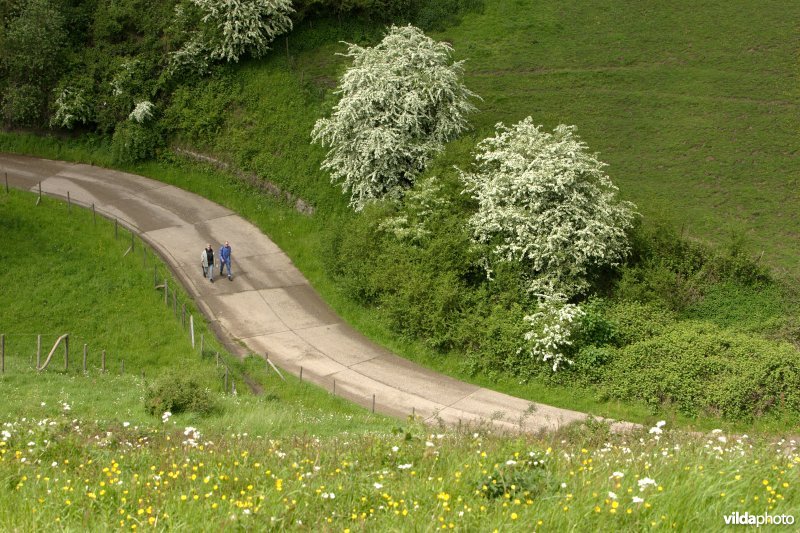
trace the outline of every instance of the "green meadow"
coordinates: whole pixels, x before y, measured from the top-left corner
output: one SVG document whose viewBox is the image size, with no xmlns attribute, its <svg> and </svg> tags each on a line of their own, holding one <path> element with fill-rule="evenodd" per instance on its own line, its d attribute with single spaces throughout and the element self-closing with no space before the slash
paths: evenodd
<svg viewBox="0 0 800 533">
<path fill-rule="evenodd" d="M 500 435 L 487 426 L 455 429 L 377 416 L 292 377 L 282 380 L 255 355 L 241 359 L 227 352 L 157 256 L 129 233 L 81 208 L 18 191 L 0 192 L 0 333 L 5 335 L 5 371 L 0 377 L 0 524 L 7 530 L 189 530 L 408 531 L 721 530 L 731 512 L 800 518 L 800 497 L 797 492 L 800 341 L 798 285 L 800 80 L 800 3 L 782 1 L 697 3 L 474 1 L 431 2 L 450 16 L 427 20 L 426 34 L 453 45 L 455 60 L 464 60 L 464 84 L 480 96 L 470 132 L 449 143 L 420 179 L 439 178 L 451 206 L 424 247 L 399 243 L 376 228 L 389 217 L 407 214 L 406 205 L 380 205 L 356 215 L 320 167 L 326 150 L 310 143 L 311 128 L 337 101 L 336 85 L 347 66 L 344 41 L 370 47 L 381 39 L 386 26 L 373 15 L 307 16 L 263 58 L 214 67 L 205 79 L 188 78 L 158 89 L 156 130 L 162 142 L 154 159 L 122 163 L 109 132 L 8 129 L 0 134 L 0 150 L 119 168 L 174 184 L 227 206 L 253 222 L 283 248 L 330 305 L 355 327 L 396 353 L 451 375 L 525 398 L 642 424 L 642 429 L 618 436 L 594 422 L 543 435 Z M 635 202 L 641 215 L 629 263 L 596 284 L 594 296 L 584 301 L 591 316 L 572 355 L 576 365 L 556 374 L 517 355 L 517 322 L 530 302 L 518 286 L 514 266 L 490 283 L 462 264 L 470 249 L 464 222 L 474 207 L 462 192 L 456 168 L 469 168 L 475 146 L 501 122 L 511 125 L 529 115 L 547 129 L 572 123 L 591 150 L 598 152 L 623 199 Z M 177 368 L 191 368 L 188 395 L 203 407 L 167 415 L 148 407 L 166 384 L 178 383 Z M 76 43 L 109 62 L 162 52 L 145 38 Z M 309 217 L 237 176 L 238 171 L 272 182 L 316 208 Z M 61 334 L 70 333 L 69 369 L 59 347 L 46 371 L 35 371 L 37 335 L 41 335 L 43 358 Z M 148 11 L 133 19 L 109 12 L 133 36 L 167 24 Z M 207 349 L 193 348 L 179 312 L 185 304 Z M 205 154 L 230 165 L 226 171 L 175 153 L 178 148 Z M 178 312 L 155 286 L 153 270 L 177 292 Z M 82 371 L 83 344 L 88 348 L 87 373 Z M 106 372 L 100 370 L 101 350 L 107 351 Z"/>
</svg>

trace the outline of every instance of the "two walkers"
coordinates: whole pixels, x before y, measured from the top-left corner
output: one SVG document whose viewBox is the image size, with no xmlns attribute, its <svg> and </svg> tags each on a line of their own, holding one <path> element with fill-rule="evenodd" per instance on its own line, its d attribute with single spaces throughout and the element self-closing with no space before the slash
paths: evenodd
<svg viewBox="0 0 800 533">
<path fill-rule="evenodd" d="M 212 284 L 214 282 L 213 275 L 215 259 L 214 251 L 210 243 L 201 253 L 201 264 L 204 277 L 207 277 Z M 228 271 L 227 279 L 232 280 L 231 255 L 231 248 L 227 240 L 220 248 L 217 258 L 219 259 L 219 275 L 223 277 L 226 266 Z"/>
</svg>

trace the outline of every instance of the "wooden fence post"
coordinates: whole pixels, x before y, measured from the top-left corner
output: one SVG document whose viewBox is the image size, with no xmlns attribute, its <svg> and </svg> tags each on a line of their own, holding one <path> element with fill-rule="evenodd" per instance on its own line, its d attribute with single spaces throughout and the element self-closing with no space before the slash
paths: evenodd
<svg viewBox="0 0 800 533">
<path fill-rule="evenodd" d="M 101 372 L 105 373 L 106 367 L 106 350 L 102 350 L 101 361 Z"/>
<path fill-rule="evenodd" d="M 185 304 L 182 304 L 181 309 L 181 323 L 183 329 L 185 326 L 186 311 L 186 307 Z M 202 334 L 201 336 L 201 354 L 202 352 Z"/>
<path fill-rule="evenodd" d="M 93 223 L 96 227 L 96 214 L 95 205 L 96 204 L 92 203 L 93 222 Z"/>
<path fill-rule="evenodd" d="M 299 376 L 300 381 L 302 382 L 303 380 L 303 368 L 301 365 L 300 369 Z"/>
<path fill-rule="evenodd" d="M 38 184 L 38 193 L 37 206 L 41 202 L 42 196 L 41 181 L 39 181 Z"/>
<path fill-rule="evenodd" d="M 193 315 L 190 314 L 190 331 L 192 348 L 194 349 L 195 347 L 195 337 L 194 328 Z"/>
<path fill-rule="evenodd" d="M 6 171 L 5 174 L 5 186 L 6 192 L 8 195 L 9 191 L 8 176 L 7 172 Z"/>
<path fill-rule="evenodd" d="M 67 194 L 68 206 L 68 214 L 71 214 L 71 202 L 70 193 L 68 190 Z"/>
<path fill-rule="evenodd" d="M 334 378 L 333 383 L 333 394 L 335 397 L 336 391 L 336 381 Z"/>
<path fill-rule="evenodd" d="M 83 349 L 83 354 L 82 369 L 83 373 L 86 373 L 88 345 L 85 342 Z"/>
</svg>

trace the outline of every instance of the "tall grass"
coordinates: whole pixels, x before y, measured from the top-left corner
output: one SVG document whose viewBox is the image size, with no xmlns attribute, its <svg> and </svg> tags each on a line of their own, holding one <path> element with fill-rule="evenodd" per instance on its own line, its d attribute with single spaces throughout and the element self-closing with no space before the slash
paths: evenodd
<svg viewBox="0 0 800 533">
<path fill-rule="evenodd" d="M 535 531 L 722 530 L 725 516 L 733 512 L 778 515 L 797 520 L 800 508 L 796 474 L 800 464 L 796 441 L 765 441 L 713 432 L 703 437 L 670 432 L 661 425 L 629 435 L 609 435 L 603 426 L 576 427 L 556 435 L 502 438 L 477 427 L 466 432 L 433 431 L 411 424 L 392 432 L 322 436 L 307 434 L 281 438 L 258 429 L 220 433 L 199 424 L 175 424 L 173 420 L 142 425 L 127 421 L 106 425 L 74 417 L 63 405 L 43 404 L 32 409 L 25 419 L 5 418 L 0 439 L 0 476 L 7 485 L 0 503 L 0 523 L 11 529 L 188 529 L 206 531 L 229 529 L 341 531 L 369 530 L 416 531 L 452 530 L 483 531 Z"/>
</svg>

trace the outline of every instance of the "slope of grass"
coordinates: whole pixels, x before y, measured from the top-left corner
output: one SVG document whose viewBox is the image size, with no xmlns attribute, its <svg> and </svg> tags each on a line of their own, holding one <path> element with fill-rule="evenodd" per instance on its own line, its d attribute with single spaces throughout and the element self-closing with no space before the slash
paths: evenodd
<svg viewBox="0 0 800 533">
<path fill-rule="evenodd" d="M 275 434 L 311 432 L 322 434 L 351 430 L 358 431 L 387 430 L 394 423 L 290 377 L 283 383 L 257 356 L 240 361 L 226 352 L 214 339 L 203 318 L 182 290 L 179 294 L 179 305 L 194 313 L 197 339 L 204 334 L 206 348 L 202 358 L 192 344 L 179 316 L 175 316 L 171 296 L 168 308 L 163 305 L 163 293 L 153 289 L 153 267 L 157 268 L 161 280 L 166 274 L 173 289 L 178 286 L 161 261 L 148 249 L 143 267 L 142 244 L 137 238 L 134 252 L 125 254 L 130 244 L 129 234 L 121 229 L 116 240 L 113 223 L 98 217 L 95 225 L 91 212 L 47 197 L 37 206 L 34 194 L 14 190 L 0 195 L 0 258 L 11 276 L 0 292 L 0 333 L 5 334 L 5 371 L 0 377 L 6 416 L 30 416 L 41 406 L 69 404 L 74 415 L 104 421 L 146 423 L 155 420 L 145 412 L 143 397 L 149 383 L 171 369 L 182 369 L 185 374 L 194 375 L 213 392 L 222 405 L 203 423 L 220 431 L 260 431 Z M 58 349 L 46 371 L 35 372 L 37 335 L 42 335 L 42 362 L 59 335 L 70 333 L 70 369 L 64 370 L 63 347 Z M 229 366 L 229 389 L 234 382 L 238 396 L 221 396 L 224 380 L 224 366 L 217 366 L 215 352 L 220 354 L 222 364 Z M 261 396 L 251 396 L 244 374 L 262 390 Z M 82 373 L 83 345 L 88 344 L 87 373 Z M 190 423 L 199 420 L 198 415 L 188 413 L 177 417 Z M 101 372 L 101 351 L 106 350 L 106 373 Z"/>
<path fill-rule="evenodd" d="M 591 424 L 544 436 L 513 437 L 494 435 L 485 427 L 464 428 L 462 432 L 381 418 L 291 378 L 284 384 L 257 359 L 246 359 L 241 366 L 266 389 L 263 395 L 219 396 L 220 409 L 208 417 L 184 414 L 162 419 L 146 415 L 141 401 L 145 384 L 137 372 L 100 374 L 94 361 L 87 374 L 51 368 L 38 374 L 30 369 L 30 342 L 15 343 L 23 329 L 69 331 L 77 338 L 91 334 L 98 345 L 119 346 L 131 367 L 151 375 L 174 365 L 218 378 L 212 359 L 198 357 L 175 318 L 151 287 L 150 269 L 141 269 L 139 256 L 121 256 L 129 241 L 113 239 L 113 225 L 101 219 L 95 228 L 90 213 L 47 198 L 36 208 L 33 194 L 14 191 L 0 195 L 3 259 L 13 272 L 26 267 L 27 279 L 4 285 L 0 295 L 0 328 L 10 340 L 6 371 L 0 378 L 4 406 L 0 422 L 0 523 L 9 530 L 193 529 L 391 530 L 430 531 L 442 529 L 523 531 L 681 529 L 716 530 L 730 512 L 797 516 L 800 511 L 795 472 L 800 465 L 796 441 L 728 436 L 718 431 L 702 437 L 672 432 L 662 426 L 628 435 L 610 435 L 603 425 Z M 160 343 L 147 334 L 122 336 L 101 324 L 113 322 L 121 311 L 135 324 L 115 325 L 159 333 Z M 96 291 L 72 291 L 69 281 L 95 285 Z M 53 301 L 55 309 L 37 315 L 30 310 Z M 70 297 L 62 314 L 56 303 L 64 293 Z M 92 311 L 95 321 L 80 318 Z"/>
<path fill-rule="evenodd" d="M 800 89 L 797 55 L 800 45 L 796 24 L 800 9 L 794 2 L 716 2 L 699 7 L 685 2 L 643 6 L 635 2 L 591 3 L 500 0 L 486 3 L 483 13 L 466 13 L 461 24 L 432 36 L 452 43 L 457 59 L 466 59 L 465 83 L 482 97 L 471 134 L 453 143 L 433 171 L 445 173 L 451 164 L 468 165 L 468 155 L 476 141 L 492 133 L 495 122 L 513 123 L 529 115 L 549 129 L 560 123 L 575 124 L 586 143 L 610 164 L 608 171 L 626 199 L 636 202 L 646 218 L 659 218 L 685 230 L 685 234 L 723 245 L 732 234 L 744 236 L 753 255 L 764 251 L 764 262 L 797 278 L 798 273 L 796 237 L 800 231 L 796 218 L 788 215 L 800 207 L 797 183 L 800 173 L 796 134 L 800 127 Z M 313 29 L 304 24 L 292 36 L 293 47 L 290 61 L 284 53 L 275 53 L 263 61 L 246 63 L 235 72 L 237 82 L 230 96 L 230 108 L 218 135 L 204 139 L 209 149 L 281 183 L 327 207 L 344 203 L 317 168 L 324 151 L 307 143 L 314 121 L 327 112 L 335 97 L 330 90 L 347 65 L 340 40 L 370 44 L 381 36 L 373 26 L 314 22 Z"/>
<path fill-rule="evenodd" d="M 586 4 L 577 2 L 541 5 L 528 1 L 488 2 L 482 13 L 465 14 L 461 24 L 433 36 L 452 42 L 458 58 L 466 58 L 466 84 L 483 97 L 473 133 L 450 144 L 445 154 L 433 163 L 430 174 L 452 174 L 452 164 L 466 165 L 475 142 L 489 134 L 495 121 L 513 122 L 529 114 L 549 128 L 560 122 L 575 123 L 591 148 L 600 151 L 624 197 L 637 202 L 647 222 L 665 219 L 685 235 L 723 244 L 733 235 L 744 238 L 751 254 L 764 250 L 763 261 L 792 277 L 796 274 L 795 221 L 786 215 L 798 200 L 794 184 L 799 168 L 793 141 L 798 124 L 796 51 L 799 43 L 789 15 L 797 6 L 780 2 L 763 3 L 756 14 L 744 3 L 717 3 L 698 10 L 684 3 L 642 7 L 637 4 Z M 308 219 L 221 176 L 194 165 L 149 163 L 127 168 L 189 189 L 227 205 L 254 221 L 284 248 L 322 294 L 346 319 L 389 348 L 445 372 L 522 396 L 613 417 L 640 420 L 648 415 L 643 408 L 600 401 L 591 390 L 521 382 L 512 377 L 469 377 L 462 368 L 463 354 L 443 356 L 410 339 L 399 338 L 374 310 L 355 305 L 327 275 L 324 260 L 332 228 L 351 217 L 345 199 L 317 168 L 325 151 L 307 143 L 312 125 L 336 101 L 332 89 L 347 64 L 335 52 L 345 49 L 339 40 L 370 44 L 380 38 L 381 28 L 357 21 L 315 21 L 301 24 L 291 36 L 288 54 L 280 47 L 263 61 L 250 61 L 219 71 L 214 81 L 178 95 L 164 122 L 175 129 L 179 140 L 199 147 L 276 182 L 317 205 L 317 216 Z M 708 319 L 729 328 L 786 329 L 774 315 L 783 309 L 774 298 L 758 317 L 749 312 L 765 296 L 721 288 L 687 311 L 687 317 Z M 4 148 L 110 164 L 106 145 L 95 137 L 65 144 L 21 137 L 3 137 Z"/>
</svg>

